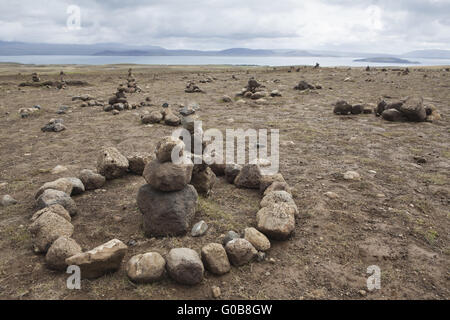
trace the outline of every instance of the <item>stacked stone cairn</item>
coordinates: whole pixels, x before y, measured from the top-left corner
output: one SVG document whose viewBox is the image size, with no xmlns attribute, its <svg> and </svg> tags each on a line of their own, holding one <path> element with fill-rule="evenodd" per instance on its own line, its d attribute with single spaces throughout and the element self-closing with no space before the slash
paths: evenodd
<svg viewBox="0 0 450 320">
<path fill-rule="evenodd" d="M 132 72 L 132 71 L 131 67 L 128 71 L 127 82 L 127 88 L 126 92 L 128 93 L 132 93 L 141 92 L 141 88 L 138 86 L 135 78 Z"/>
<path fill-rule="evenodd" d="M 182 236 L 186 234 L 189 230 L 190 225 L 196 209 L 198 198 L 197 192 L 193 186 L 189 184 L 191 180 L 193 168 L 193 163 L 184 153 L 185 144 L 180 139 L 169 136 L 164 138 L 157 144 L 155 154 L 157 158 L 147 164 L 144 170 L 143 176 L 148 184 L 141 187 L 137 196 L 137 203 L 140 210 L 143 215 L 143 224 L 144 232 L 147 237 Z M 176 154 L 179 161 L 173 162 Z"/>
<path fill-rule="evenodd" d="M 36 82 L 34 83 L 40 82 L 40 78 L 38 74 L 36 73 L 32 73 L 32 82 Z"/>
<path fill-rule="evenodd" d="M 186 85 L 185 92 L 188 93 L 206 93 L 196 85 L 195 82 L 191 81 Z"/>
<path fill-rule="evenodd" d="M 254 100 L 262 99 L 263 98 L 267 96 L 267 94 L 264 90 L 259 90 L 265 87 L 259 83 L 258 82 L 258 81 L 253 78 L 250 78 L 246 87 L 236 94 L 236 97 L 241 97 L 248 98 Z"/>
<path fill-rule="evenodd" d="M 114 96 L 109 99 L 108 103 L 109 104 L 104 106 L 104 111 L 107 112 L 113 111 L 114 115 L 124 110 L 128 110 L 132 108 L 128 102 L 126 94 L 127 90 L 127 86 L 126 88 L 123 84 L 120 84 Z"/>
</svg>

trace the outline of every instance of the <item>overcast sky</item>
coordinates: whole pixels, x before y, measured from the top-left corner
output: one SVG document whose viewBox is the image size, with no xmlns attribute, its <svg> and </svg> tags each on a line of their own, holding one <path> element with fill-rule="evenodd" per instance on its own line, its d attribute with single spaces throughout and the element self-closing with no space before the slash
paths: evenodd
<svg viewBox="0 0 450 320">
<path fill-rule="evenodd" d="M 99 1 L 88 0 L 0 0 L 0 40 L 9 41 L 86 44 L 104 42 L 113 42 L 142 45 L 157 45 L 172 49 L 221 49 L 233 47 L 305 49 L 400 53 L 418 49 L 450 49 L 450 0 L 291 0 L 108 0 Z M 81 30 L 67 30 L 67 22 L 70 15 L 66 12 L 70 4 L 79 6 L 81 14 Z"/>
</svg>

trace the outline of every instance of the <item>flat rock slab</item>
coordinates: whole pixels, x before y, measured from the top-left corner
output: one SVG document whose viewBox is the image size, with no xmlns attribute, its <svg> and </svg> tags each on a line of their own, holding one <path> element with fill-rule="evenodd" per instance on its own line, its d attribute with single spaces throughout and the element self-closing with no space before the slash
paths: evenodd
<svg viewBox="0 0 450 320">
<path fill-rule="evenodd" d="M 117 271 L 120 267 L 122 261 L 128 247 L 124 243 L 117 239 L 114 239 L 89 251 L 75 255 L 66 259 L 66 265 L 76 265 L 80 267 L 81 271 L 81 278 L 94 279 L 102 276 L 105 274 Z"/>
</svg>

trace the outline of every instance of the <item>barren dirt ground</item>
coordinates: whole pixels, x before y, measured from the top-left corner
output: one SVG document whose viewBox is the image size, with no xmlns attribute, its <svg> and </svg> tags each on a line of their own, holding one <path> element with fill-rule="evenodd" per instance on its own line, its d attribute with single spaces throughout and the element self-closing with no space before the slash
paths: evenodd
<svg viewBox="0 0 450 320">
<path fill-rule="evenodd" d="M 221 287 L 222 299 L 450 299 L 449 270 L 450 120 L 450 73 L 440 68 L 411 68 L 410 75 L 401 75 L 391 68 L 385 72 L 378 68 L 369 72 L 359 68 L 304 68 L 299 72 L 288 72 L 289 68 L 239 67 L 177 67 L 133 66 L 134 75 L 143 92 L 129 95 L 129 102 L 138 103 L 150 96 L 155 106 L 126 111 L 115 116 L 99 107 L 80 108 L 80 102 L 72 102 L 71 97 L 85 93 L 107 100 L 125 79 L 128 66 L 31 66 L 0 64 L 0 195 L 9 194 L 19 201 L 17 205 L 0 209 L 0 299 L 210 299 L 212 285 Z M 203 238 L 146 239 L 142 233 L 141 215 L 136 205 L 137 189 L 145 183 L 142 177 L 132 175 L 108 182 L 103 191 L 87 192 L 74 198 L 81 212 L 72 220 L 75 227 L 73 238 L 86 250 L 115 238 L 125 241 L 136 240 L 138 245 L 130 247 L 119 272 L 94 280 L 83 280 L 81 290 L 66 290 L 67 274 L 50 271 L 45 267 L 44 256 L 33 253 L 28 228 L 30 216 L 35 212 L 34 193 L 44 183 L 65 176 L 78 176 L 79 171 L 86 168 L 95 169 L 98 152 L 102 146 L 115 146 L 125 154 L 135 151 L 152 152 L 157 140 L 174 129 L 163 125 L 145 126 L 140 123 L 139 114 L 146 110 L 159 109 L 164 101 L 171 104 L 197 102 L 204 128 L 280 129 L 280 171 L 291 186 L 300 212 L 293 238 L 286 242 L 274 243 L 267 256 L 276 262 L 255 263 L 236 269 L 221 278 L 206 273 L 203 283 L 194 287 L 181 286 L 166 277 L 162 282 L 150 285 L 135 285 L 126 277 L 125 264 L 131 256 L 149 251 L 165 254 L 173 247 L 189 247 L 199 251 L 204 244 L 217 241 L 219 235 L 231 229 L 241 232 L 246 226 L 254 226 L 260 198 L 258 191 L 238 190 L 220 177 L 210 198 L 201 198 L 195 221 L 204 219 L 211 227 Z M 383 95 L 390 101 L 416 93 L 438 108 L 444 118 L 436 123 L 389 123 L 373 115 L 337 116 L 332 113 L 332 104 L 341 98 L 351 103 L 376 104 Z M 219 102 L 223 95 L 233 96 L 244 87 L 252 75 L 270 91 L 277 89 L 284 95 L 261 103 L 248 100 L 246 104 Z M 58 80 L 59 70 L 64 70 L 68 79 L 85 80 L 91 85 L 58 90 L 54 88 L 19 88 L 18 83 L 31 80 L 31 72 L 38 72 L 43 80 Z M 377 264 L 381 269 L 381 290 L 366 293 L 366 268 Z M 63 118 L 68 129 L 60 133 L 43 133 L 40 129 L 52 118 Z M 323 85 L 323 89 L 305 94 L 292 89 L 301 80 Z M 42 106 L 42 112 L 21 120 L 17 110 L 37 104 Z M 207 94 L 188 94 L 183 91 L 188 80 L 194 80 Z M 362 181 L 344 181 L 340 174 L 353 169 L 361 174 Z M 49 172 L 58 164 L 70 169 L 58 176 Z M 55 113 L 63 105 L 71 106 L 69 112 L 60 116 Z M 329 191 L 337 193 L 338 199 L 329 199 L 323 194 Z M 217 78 L 209 84 L 197 82 L 207 77 Z M 424 158 L 427 162 L 418 164 L 414 157 Z M 113 216 L 123 217 L 122 223 L 114 222 Z M 344 82 L 349 77 L 355 81 Z"/>
</svg>

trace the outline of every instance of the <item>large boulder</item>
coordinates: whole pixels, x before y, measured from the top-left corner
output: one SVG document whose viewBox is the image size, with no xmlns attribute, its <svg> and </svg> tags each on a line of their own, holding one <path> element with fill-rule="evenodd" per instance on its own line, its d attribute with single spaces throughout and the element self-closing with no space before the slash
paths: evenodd
<svg viewBox="0 0 450 320">
<path fill-rule="evenodd" d="M 167 269 L 169 276 L 177 282 L 182 284 L 189 285 L 194 285 L 199 283 L 202 281 L 204 272 L 204 267 L 202 262 L 197 252 L 191 249 L 185 248 L 178 248 L 170 250 L 166 258 L 167 262 Z"/>
<path fill-rule="evenodd" d="M 280 203 L 285 203 L 291 205 L 295 211 L 295 215 L 296 214 L 298 213 L 298 209 L 293 199 L 291 194 L 285 191 L 274 191 L 265 195 L 261 202 L 260 203 L 260 207 L 262 208 L 270 206 L 273 204 Z"/>
<path fill-rule="evenodd" d="M 227 243 L 225 247 L 227 253 L 231 263 L 235 266 L 241 266 L 246 264 L 252 261 L 257 255 L 257 251 L 252 244 L 248 241 L 244 239 L 234 239 Z"/>
<path fill-rule="evenodd" d="M 127 157 L 129 164 L 129 171 L 137 175 L 142 175 L 146 165 L 155 158 L 154 157 L 153 155 L 148 153 L 134 153 Z"/>
<path fill-rule="evenodd" d="M 235 185 L 240 188 L 259 189 L 260 185 L 260 182 L 262 175 L 260 167 L 258 164 L 246 164 L 242 169 L 235 179 L 234 182 Z"/>
<path fill-rule="evenodd" d="M 161 112 L 157 111 L 153 111 L 149 114 L 145 115 L 144 114 L 141 118 L 142 123 L 145 124 L 151 124 L 160 123 L 163 119 L 163 115 Z"/>
<path fill-rule="evenodd" d="M 134 256 L 128 261 L 127 266 L 127 274 L 130 279 L 134 282 L 139 283 L 149 283 L 157 281 L 161 279 L 164 274 L 165 270 L 166 262 L 160 254 L 156 252 L 148 252 L 150 253 L 141 254 Z"/>
<path fill-rule="evenodd" d="M 35 199 L 37 199 L 43 194 L 45 190 L 51 189 L 61 191 L 67 194 L 67 195 L 71 195 L 73 189 L 73 185 L 69 180 L 64 178 L 61 178 L 54 181 L 46 183 L 39 188 L 35 195 Z"/>
<path fill-rule="evenodd" d="M 347 115 L 351 113 L 352 113 L 353 108 L 352 105 L 349 104 L 345 101 L 341 100 L 337 102 L 336 101 L 335 106 L 333 112 L 336 114 L 343 115 Z"/>
<path fill-rule="evenodd" d="M 109 180 L 122 177 L 127 173 L 129 165 L 127 158 L 120 153 L 116 148 L 112 147 L 107 147 L 109 148 L 104 148 L 98 158 L 97 163 L 97 167 L 98 173 L 104 176 Z"/>
<path fill-rule="evenodd" d="M 144 185 L 139 190 L 137 198 L 137 203 L 140 210 L 143 215 L 143 226 L 146 237 L 178 236 L 186 234 L 190 229 L 191 220 L 195 214 L 198 198 L 197 192 L 193 186 L 187 185 L 183 190 L 172 192 L 163 192 L 155 189 L 148 185 Z"/>
<path fill-rule="evenodd" d="M 383 119 L 388 121 L 395 122 L 405 121 L 406 119 L 406 118 L 403 113 L 395 109 L 388 109 L 384 111 L 383 111 L 381 115 Z"/>
<path fill-rule="evenodd" d="M 172 162 L 172 151 L 179 157 L 183 156 L 183 152 L 185 145 L 183 141 L 179 139 L 172 136 L 167 136 L 158 142 L 155 153 L 156 153 L 156 157 L 160 163 L 168 162 Z"/>
<path fill-rule="evenodd" d="M 38 197 L 37 201 L 37 205 L 40 210 L 44 208 L 55 204 L 59 204 L 67 210 L 71 216 L 74 216 L 78 211 L 76 204 L 70 196 L 64 192 L 56 190 L 51 189 L 47 189 Z"/>
<path fill-rule="evenodd" d="M 426 110 L 423 104 L 423 98 L 421 97 L 408 97 L 404 102 L 398 109 L 409 121 L 417 122 L 421 122 L 426 120 L 427 115 Z"/>
<path fill-rule="evenodd" d="M 263 234 L 254 228 L 253 227 L 251 228 L 246 228 L 244 231 L 244 239 L 251 243 L 258 251 L 266 251 L 270 249 L 271 245 L 271 244 L 268 238 Z"/>
<path fill-rule="evenodd" d="M 286 182 L 283 176 L 279 173 L 272 175 L 265 175 L 261 176 L 260 183 L 260 188 L 259 188 L 261 193 L 265 193 L 263 192 L 271 185 L 275 182 Z"/>
<path fill-rule="evenodd" d="M 199 194 L 205 195 L 209 195 L 216 181 L 216 176 L 212 170 L 210 170 L 212 169 L 208 167 L 204 170 L 196 170 L 194 169 L 192 174 L 191 185 L 193 185 Z"/>
<path fill-rule="evenodd" d="M 242 169 L 242 166 L 232 163 L 234 164 L 227 164 L 224 171 L 226 179 L 229 183 L 233 184 L 236 178 Z"/>
<path fill-rule="evenodd" d="M 124 243 L 117 239 L 114 239 L 110 241 L 84 253 L 80 253 L 66 259 L 66 264 L 79 266 L 81 270 L 81 279 L 95 279 L 105 274 L 117 271 L 120 267 L 123 258 L 127 251 L 127 247 Z"/>
<path fill-rule="evenodd" d="M 222 275 L 227 273 L 231 270 L 230 264 L 225 248 L 221 244 L 215 243 L 210 243 L 202 248 L 201 253 L 202 260 L 206 269 L 210 272 L 216 275 Z"/>
<path fill-rule="evenodd" d="M 285 240 L 289 238 L 293 232 L 295 228 L 295 209 L 292 205 L 285 203 L 276 203 L 266 207 L 260 209 L 257 214 L 257 229 L 264 234 L 270 238 L 276 240 Z"/>
<path fill-rule="evenodd" d="M 58 204 L 55 204 L 40 210 L 33 214 L 33 215 L 30 220 L 32 224 L 34 222 L 41 216 L 47 212 L 51 212 L 55 213 L 65 219 L 69 222 L 71 222 L 71 217 L 69 213 L 65 208 Z"/>
<path fill-rule="evenodd" d="M 86 190 L 93 190 L 101 188 L 105 184 L 106 180 L 107 179 L 103 176 L 91 170 L 85 169 L 80 172 L 79 177 L 85 187 Z"/>
<path fill-rule="evenodd" d="M 76 241 L 68 237 L 62 236 L 55 240 L 49 249 L 47 253 L 45 258 L 46 264 L 50 269 L 59 270 L 64 270 L 67 268 L 66 259 L 82 252 L 81 248 Z"/>
<path fill-rule="evenodd" d="M 192 177 L 193 165 L 190 159 L 185 158 L 182 163 L 177 164 L 170 162 L 161 163 L 160 161 L 156 160 L 150 162 L 144 169 L 143 176 L 149 185 L 158 190 L 169 192 L 172 191 L 178 191 L 184 189 L 191 180 Z"/>
<path fill-rule="evenodd" d="M 33 246 L 36 252 L 45 253 L 53 243 L 57 239 L 62 236 L 71 237 L 73 233 L 74 228 L 72 224 L 68 221 L 59 215 L 51 211 L 47 211 L 38 218 L 29 226 L 29 230 L 32 236 Z"/>
<path fill-rule="evenodd" d="M 73 177 L 69 177 L 67 178 L 63 178 L 70 182 L 72 185 L 72 191 L 70 195 L 72 196 L 81 194 L 85 192 L 85 187 L 81 180 L 79 178 Z"/>
</svg>

